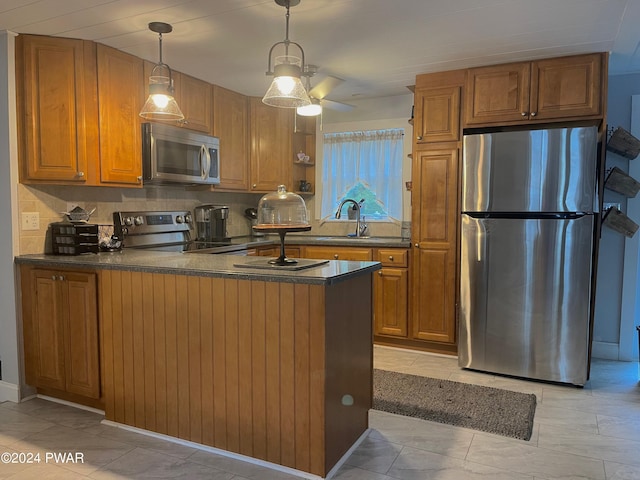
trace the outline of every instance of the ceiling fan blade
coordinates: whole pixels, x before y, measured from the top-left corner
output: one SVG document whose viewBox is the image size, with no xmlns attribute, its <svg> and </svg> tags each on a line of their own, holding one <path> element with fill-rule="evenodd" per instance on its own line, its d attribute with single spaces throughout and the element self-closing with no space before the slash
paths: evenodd
<svg viewBox="0 0 640 480">
<path fill-rule="evenodd" d="M 308 92 L 310 96 L 321 100 L 327 96 L 332 90 L 344 82 L 344 80 L 337 77 L 331 76 L 327 76 Z"/>
<path fill-rule="evenodd" d="M 323 108 L 328 108 L 333 110 L 342 111 L 344 112 L 354 110 L 355 106 L 331 100 L 324 99 L 320 102 Z"/>
</svg>

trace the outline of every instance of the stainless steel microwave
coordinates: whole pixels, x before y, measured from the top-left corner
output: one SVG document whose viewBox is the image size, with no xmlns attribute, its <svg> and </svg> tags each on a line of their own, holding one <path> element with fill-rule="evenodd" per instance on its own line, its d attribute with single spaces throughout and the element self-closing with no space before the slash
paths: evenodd
<svg viewBox="0 0 640 480">
<path fill-rule="evenodd" d="M 182 128 L 167 125 L 152 123 L 142 123 L 143 184 L 220 184 L 220 168 L 219 139 L 215 137 L 190 131 Z"/>
</svg>

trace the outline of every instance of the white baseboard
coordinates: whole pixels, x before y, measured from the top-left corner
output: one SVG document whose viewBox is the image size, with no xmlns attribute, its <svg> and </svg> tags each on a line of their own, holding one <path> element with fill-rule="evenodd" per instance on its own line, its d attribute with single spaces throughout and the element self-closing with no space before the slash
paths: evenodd
<svg viewBox="0 0 640 480">
<path fill-rule="evenodd" d="M 119 423 L 104 419 L 100 423 L 144 435 L 164 440 L 181 445 L 231 458 L 285 473 L 285 474 L 299 477 L 310 480 L 328 480 L 332 478 L 345 461 L 367 436 L 370 432 L 370 429 L 365 430 L 352 446 L 341 458 L 332 469 L 324 478 L 317 475 L 255 458 L 212 447 L 182 439 Z"/>
<path fill-rule="evenodd" d="M 18 385 L 2 381 L 0 381 L 0 402 L 6 401 L 10 401 L 15 403 L 19 403 L 19 389 Z"/>
<path fill-rule="evenodd" d="M 592 344 L 592 357 L 594 358 L 610 360 L 619 360 L 619 344 L 615 343 L 604 342 L 600 342 L 594 341 Z"/>
</svg>

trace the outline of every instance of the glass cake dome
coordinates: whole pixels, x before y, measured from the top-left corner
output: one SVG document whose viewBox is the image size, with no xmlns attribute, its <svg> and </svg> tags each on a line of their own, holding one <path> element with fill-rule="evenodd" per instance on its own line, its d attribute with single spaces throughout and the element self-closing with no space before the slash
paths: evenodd
<svg viewBox="0 0 640 480">
<path fill-rule="evenodd" d="M 267 230 L 272 229 L 276 231 L 283 228 L 289 231 L 294 231 L 294 229 L 310 229 L 307 217 L 307 210 L 306 205 L 302 197 L 292 192 L 287 192 L 285 185 L 280 185 L 276 192 L 268 193 L 261 198 L 258 205 L 258 220 L 257 224 L 254 228 L 258 230 Z"/>
<path fill-rule="evenodd" d="M 285 185 L 280 185 L 276 192 L 266 194 L 260 200 L 258 205 L 257 220 L 257 225 L 252 226 L 255 231 L 267 233 L 278 233 L 280 237 L 280 256 L 268 262 L 273 265 L 284 266 L 296 264 L 297 260 L 286 258 L 285 251 L 285 244 L 284 240 L 287 232 L 298 232 L 311 230 L 311 226 L 308 222 L 306 205 L 302 197 L 292 192 L 287 192 Z"/>
</svg>

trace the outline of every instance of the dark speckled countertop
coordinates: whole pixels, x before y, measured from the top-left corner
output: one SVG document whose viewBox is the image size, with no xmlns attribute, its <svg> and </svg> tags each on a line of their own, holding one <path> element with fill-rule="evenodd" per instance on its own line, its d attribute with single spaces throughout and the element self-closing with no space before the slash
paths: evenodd
<svg viewBox="0 0 640 480">
<path fill-rule="evenodd" d="M 411 244 L 409 240 L 404 240 L 398 237 L 372 237 L 358 238 L 343 236 L 323 236 L 301 235 L 287 235 L 285 238 L 285 244 L 314 245 L 341 246 L 380 248 L 409 248 Z M 275 235 L 274 240 L 279 239 Z"/>
<path fill-rule="evenodd" d="M 333 261 L 307 269 L 292 271 L 275 268 L 246 268 L 234 266 L 240 264 L 250 264 L 263 258 L 266 266 L 268 258 L 264 257 L 229 255 L 211 255 L 189 254 L 177 252 L 166 252 L 131 250 L 125 250 L 119 252 L 65 256 L 38 254 L 30 255 L 22 255 L 15 258 L 16 264 L 27 264 L 55 268 L 78 268 L 95 270 L 108 269 L 124 270 L 194 276 L 221 277 L 279 282 L 314 284 L 331 285 L 355 276 L 371 273 L 381 268 L 380 263 L 365 261 Z"/>
</svg>

